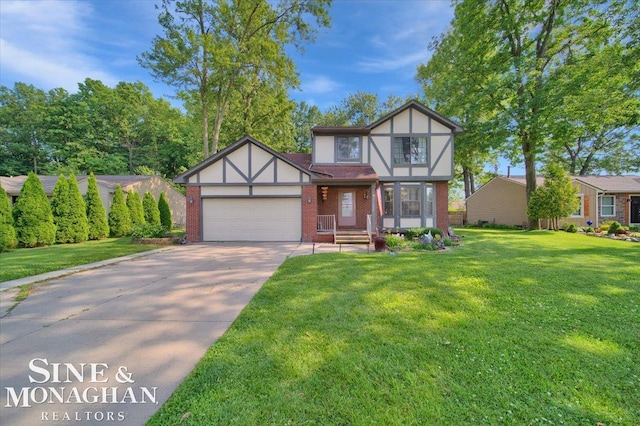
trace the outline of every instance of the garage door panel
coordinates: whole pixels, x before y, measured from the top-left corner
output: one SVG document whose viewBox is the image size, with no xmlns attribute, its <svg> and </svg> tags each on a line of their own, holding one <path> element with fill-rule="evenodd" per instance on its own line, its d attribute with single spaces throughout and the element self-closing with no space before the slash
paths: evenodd
<svg viewBox="0 0 640 426">
<path fill-rule="evenodd" d="M 245 199 L 203 199 L 203 241 L 301 241 L 301 207 L 299 198 L 247 198 Z"/>
</svg>

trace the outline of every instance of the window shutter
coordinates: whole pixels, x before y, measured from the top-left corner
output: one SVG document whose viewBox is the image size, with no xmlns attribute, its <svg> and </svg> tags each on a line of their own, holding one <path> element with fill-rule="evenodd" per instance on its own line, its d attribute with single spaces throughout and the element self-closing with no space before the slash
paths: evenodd
<svg viewBox="0 0 640 426">
<path fill-rule="evenodd" d="M 584 203 L 584 210 L 583 215 L 584 217 L 588 217 L 590 212 L 589 205 L 589 197 L 590 196 L 586 195 L 583 197 Z"/>
</svg>

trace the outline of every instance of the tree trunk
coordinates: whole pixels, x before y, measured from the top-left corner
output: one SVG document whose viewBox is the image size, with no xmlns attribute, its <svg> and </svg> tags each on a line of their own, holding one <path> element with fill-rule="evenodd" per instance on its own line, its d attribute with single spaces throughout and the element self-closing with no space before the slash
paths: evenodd
<svg viewBox="0 0 640 426">
<path fill-rule="evenodd" d="M 522 135 L 522 150 L 525 161 L 526 196 L 528 206 L 531 194 L 535 191 L 537 185 L 536 180 L 535 158 L 535 154 L 532 149 L 532 145 L 529 139 L 530 135 Z M 535 218 L 529 217 L 529 229 L 539 229 L 538 222 Z"/>
</svg>

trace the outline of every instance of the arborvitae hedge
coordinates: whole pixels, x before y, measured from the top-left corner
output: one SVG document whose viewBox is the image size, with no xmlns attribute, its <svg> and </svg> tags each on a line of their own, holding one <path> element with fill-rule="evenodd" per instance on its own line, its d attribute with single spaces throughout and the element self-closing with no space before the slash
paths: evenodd
<svg viewBox="0 0 640 426">
<path fill-rule="evenodd" d="M 127 206 L 124 198 L 124 194 L 120 184 L 117 184 L 113 197 L 112 203 L 108 218 L 110 233 L 111 237 L 119 237 L 129 235 L 131 232 L 131 220 Z"/>
<path fill-rule="evenodd" d="M 72 241 L 76 243 L 86 241 L 88 238 L 89 229 L 85 203 L 81 193 L 75 176 L 72 174 L 68 180 L 69 192 L 70 216 L 73 227 Z"/>
<path fill-rule="evenodd" d="M 160 213 L 155 199 L 152 192 L 146 191 L 143 197 L 143 206 L 145 221 L 147 224 L 154 225 L 161 225 L 160 220 Z"/>
<path fill-rule="evenodd" d="M 56 228 L 54 223 L 50 205 L 41 183 L 37 176 L 31 171 L 21 190 L 20 195 L 14 206 L 13 211 L 14 224 L 17 238 L 19 244 L 25 247 L 33 247 L 53 244 L 55 242 Z"/>
<path fill-rule="evenodd" d="M 142 201 L 138 192 L 133 190 L 129 190 L 127 194 L 126 203 L 129 210 L 132 226 L 133 227 L 145 224 L 144 212 L 143 211 Z"/>
<path fill-rule="evenodd" d="M 88 184 L 86 198 L 86 214 L 89 228 L 88 237 L 91 240 L 98 240 L 106 238 L 109 234 L 106 211 L 100 197 L 95 176 L 91 173 L 88 179 Z"/>
<path fill-rule="evenodd" d="M 12 214 L 12 210 L 10 202 L 5 190 L 0 185 L 0 252 L 6 251 L 12 249 L 17 245 L 16 232 L 13 224 L 14 222 Z"/>
<path fill-rule="evenodd" d="M 172 217 L 171 212 L 166 196 L 164 192 L 162 192 L 158 201 L 158 207 L 160 218 L 160 223 L 162 227 L 170 231 L 172 227 Z"/>
<path fill-rule="evenodd" d="M 55 239 L 57 243 L 69 243 L 73 242 L 73 224 L 71 218 L 71 207 L 69 201 L 69 188 L 67 180 L 64 175 L 60 175 L 55 185 L 51 202 L 51 209 L 54 222 L 56 226 L 56 235 Z"/>
</svg>

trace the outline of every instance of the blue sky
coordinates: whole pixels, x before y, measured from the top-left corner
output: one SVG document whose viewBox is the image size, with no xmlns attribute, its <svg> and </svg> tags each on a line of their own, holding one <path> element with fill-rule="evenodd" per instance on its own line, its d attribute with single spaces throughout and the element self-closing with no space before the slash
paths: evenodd
<svg viewBox="0 0 640 426">
<path fill-rule="evenodd" d="M 75 93 L 78 83 L 89 77 L 114 87 L 119 81 L 141 81 L 150 87 L 156 97 L 171 97 L 175 89 L 154 82 L 148 71 L 137 65 L 136 56 L 149 48 L 153 37 L 160 32 L 154 0 L 43 0 L 15 1 L 1 0 L 0 8 L 0 84 L 10 86 L 19 81 L 47 90 L 58 86 Z M 402 97 L 418 94 L 420 89 L 414 78 L 417 65 L 429 59 L 428 44 L 432 38 L 445 30 L 453 15 L 449 0 L 335 0 L 331 10 L 332 28 L 320 30 L 315 43 L 306 46 L 304 53 L 289 50 L 300 74 L 301 90 L 290 93 L 294 99 L 318 105 L 323 111 L 356 91 L 376 93 L 384 100 L 390 93 Z"/>
</svg>

